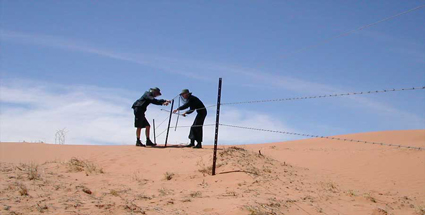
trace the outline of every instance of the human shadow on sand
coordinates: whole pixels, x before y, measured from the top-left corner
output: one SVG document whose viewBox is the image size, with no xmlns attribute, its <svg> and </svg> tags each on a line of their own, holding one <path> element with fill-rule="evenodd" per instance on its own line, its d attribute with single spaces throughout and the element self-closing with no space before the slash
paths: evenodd
<svg viewBox="0 0 425 215">
<path fill-rule="evenodd" d="M 187 145 L 166 145 L 168 146 L 162 145 L 157 145 L 156 146 L 152 146 L 140 147 L 137 148 L 153 148 L 158 149 L 175 148 L 182 149 L 182 148 L 198 150 L 212 150 L 215 148 L 197 148 L 187 147 Z M 224 150 L 219 148 L 216 150 Z"/>
</svg>

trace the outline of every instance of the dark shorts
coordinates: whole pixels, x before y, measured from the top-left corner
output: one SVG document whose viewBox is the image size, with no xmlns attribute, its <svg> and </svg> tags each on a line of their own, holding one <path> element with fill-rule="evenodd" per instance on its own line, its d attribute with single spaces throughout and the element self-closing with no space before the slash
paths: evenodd
<svg viewBox="0 0 425 215">
<path fill-rule="evenodd" d="M 137 128 L 144 128 L 151 125 L 149 123 L 145 116 L 144 111 L 143 113 L 139 113 L 136 109 L 134 112 L 135 118 L 134 126 Z"/>
</svg>

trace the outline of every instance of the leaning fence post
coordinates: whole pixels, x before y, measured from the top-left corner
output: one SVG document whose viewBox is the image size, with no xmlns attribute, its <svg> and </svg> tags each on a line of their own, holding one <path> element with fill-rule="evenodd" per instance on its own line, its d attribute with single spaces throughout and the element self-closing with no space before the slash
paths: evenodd
<svg viewBox="0 0 425 215">
<path fill-rule="evenodd" d="M 173 99 L 171 104 L 171 108 L 170 113 L 169 120 L 168 124 L 166 137 L 165 142 L 165 147 L 167 146 L 168 136 L 169 136 L 169 132 L 171 121 L 173 111 L 174 99 Z"/>
<path fill-rule="evenodd" d="M 156 143 L 156 133 L 155 128 L 156 130 L 155 125 L 155 119 L 153 119 L 153 127 L 154 141 L 155 145 Z"/>
<path fill-rule="evenodd" d="M 177 130 L 178 124 L 180 113 L 180 111 L 178 111 L 178 113 L 175 127 L 175 132 Z M 178 107 L 180 107 L 180 98 L 179 96 Z"/>
<path fill-rule="evenodd" d="M 219 78 L 218 92 L 217 103 L 216 119 L 215 132 L 214 146 L 213 161 L 212 171 L 212 175 L 215 175 L 216 173 L 216 169 L 217 151 L 218 138 L 219 126 L 219 119 L 220 113 L 221 97 L 222 79 L 223 78 Z"/>
</svg>

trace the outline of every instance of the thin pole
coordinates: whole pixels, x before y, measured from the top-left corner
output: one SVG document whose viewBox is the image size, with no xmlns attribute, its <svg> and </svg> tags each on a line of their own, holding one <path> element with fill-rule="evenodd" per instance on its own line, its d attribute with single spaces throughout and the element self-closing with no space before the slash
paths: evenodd
<svg viewBox="0 0 425 215">
<path fill-rule="evenodd" d="M 170 113 L 168 125 L 167 130 L 165 142 L 165 148 L 167 145 L 168 139 L 170 126 L 171 122 L 172 114 L 173 113 L 174 99 L 172 101 Z"/>
<path fill-rule="evenodd" d="M 215 130 L 214 150 L 213 159 L 212 175 L 214 175 L 216 174 L 216 169 L 217 151 L 218 138 L 219 126 L 220 107 L 221 101 L 221 96 L 222 82 L 222 78 L 219 78 L 218 92 L 217 103 L 216 121 Z"/>
<path fill-rule="evenodd" d="M 154 140 L 155 145 L 156 143 L 156 137 L 155 126 L 156 128 L 155 123 L 155 119 L 153 119 L 153 126 Z"/>
<path fill-rule="evenodd" d="M 180 113 L 180 110 L 178 110 L 178 114 L 175 127 L 175 132 L 177 130 Z M 180 96 L 178 102 L 178 107 L 180 107 Z"/>
</svg>

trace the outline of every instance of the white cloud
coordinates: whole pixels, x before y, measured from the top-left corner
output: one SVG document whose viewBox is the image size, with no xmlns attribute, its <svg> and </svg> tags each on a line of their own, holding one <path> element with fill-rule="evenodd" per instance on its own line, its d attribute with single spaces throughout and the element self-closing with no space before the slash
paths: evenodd
<svg viewBox="0 0 425 215">
<path fill-rule="evenodd" d="M 142 65 L 149 66 L 154 68 L 161 69 L 166 72 L 169 73 L 181 75 L 191 78 L 197 79 L 208 80 L 205 76 L 201 75 L 197 72 L 183 71 L 170 66 L 166 62 L 170 59 L 159 57 L 155 57 L 151 55 L 147 56 L 140 54 L 131 54 L 121 53 L 114 51 L 96 48 L 82 42 L 67 39 L 62 37 L 46 35 L 21 33 L 19 32 L 0 29 L 0 39 L 19 42 L 52 47 L 73 51 L 77 51 L 85 53 L 93 54 L 104 57 L 135 63 Z"/>
<path fill-rule="evenodd" d="M 0 119 L 0 141 L 4 142 L 11 141 L 26 141 L 30 142 L 39 141 L 54 143 L 55 134 L 57 130 L 64 128 L 68 131 L 66 135 L 66 144 L 115 144 L 132 145 L 135 141 L 135 130 L 133 126 L 134 117 L 130 106 L 137 97 L 133 97 L 135 93 L 121 90 L 82 86 L 65 86 L 27 81 L 9 81 L 0 87 L 0 102 L 1 108 Z M 274 118 L 268 114 L 229 108 L 222 111 L 222 122 L 245 126 L 271 128 L 279 130 L 293 131 L 280 120 Z M 284 140 L 289 137 L 277 134 L 265 134 L 244 130 L 220 127 L 220 144 L 227 144 L 258 143 Z M 188 142 L 187 136 L 190 128 L 178 128 L 176 132 L 171 128 L 169 142 L 171 144 L 179 144 Z M 148 110 L 147 115 L 149 119 L 156 118 L 158 124 L 169 115 L 166 111 L 161 111 L 159 106 L 151 105 Z M 205 144 L 213 144 L 214 126 L 204 128 Z M 179 125 L 191 125 L 194 114 L 184 118 L 180 116 Z M 214 108 L 209 110 L 209 114 L 206 120 L 206 124 L 215 123 Z M 165 133 L 157 139 L 158 143 L 164 143 Z M 166 128 L 167 121 L 157 131 L 157 135 Z M 170 107 L 161 107 L 168 110 Z M 174 120 L 172 126 L 176 125 Z"/>
<path fill-rule="evenodd" d="M 130 54 L 96 48 L 86 44 L 63 38 L 45 35 L 31 34 L 21 33 L 13 31 L 0 30 L 0 37 L 3 39 L 25 43 L 55 47 L 73 51 L 77 51 L 94 54 L 105 57 L 136 63 L 157 68 L 169 73 L 183 75 L 195 79 L 200 79 L 206 81 L 211 80 L 211 77 L 238 77 L 234 79 L 240 82 L 229 83 L 247 86 L 252 86 L 270 89 L 276 92 L 283 90 L 304 94 L 304 96 L 340 93 L 345 93 L 353 89 L 344 88 L 344 89 L 329 85 L 267 72 L 259 70 L 229 65 L 225 65 L 214 62 L 208 62 L 195 60 L 179 59 L 139 54 Z M 405 117 L 404 121 L 408 123 L 415 123 L 418 127 L 422 127 L 424 121 L 423 117 L 401 110 L 395 108 L 390 105 L 373 100 L 356 96 L 350 96 L 346 98 L 353 105 L 360 106 L 363 108 L 376 111 L 377 114 L 384 114 L 388 116 L 394 114 Z M 79 93 L 71 95 L 66 99 L 80 99 L 87 95 Z M 24 93 L 19 98 L 29 101 L 35 98 L 30 98 Z M 37 92 L 44 93 L 43 89 L 36 88 L 32 89 Z M 393 40 L 393 38 L 378 36 L 387 40 Z M 100 93 L 100 88 L 93 91 Z M 101 97 L 106 99 L 103 91 Z M 121 98 L 119 96 L 116 98 L 109 98 L 113 100 Z M 348 103 L 342 103 L 342 105 L 348 105 Z M 364 89 L 367 90 L 375 90 L 373 89 Z M 44 95 L 47 97 L 51 95 Z M 7 97 L 4 99 L 11 99 Z"/>
</svg>

